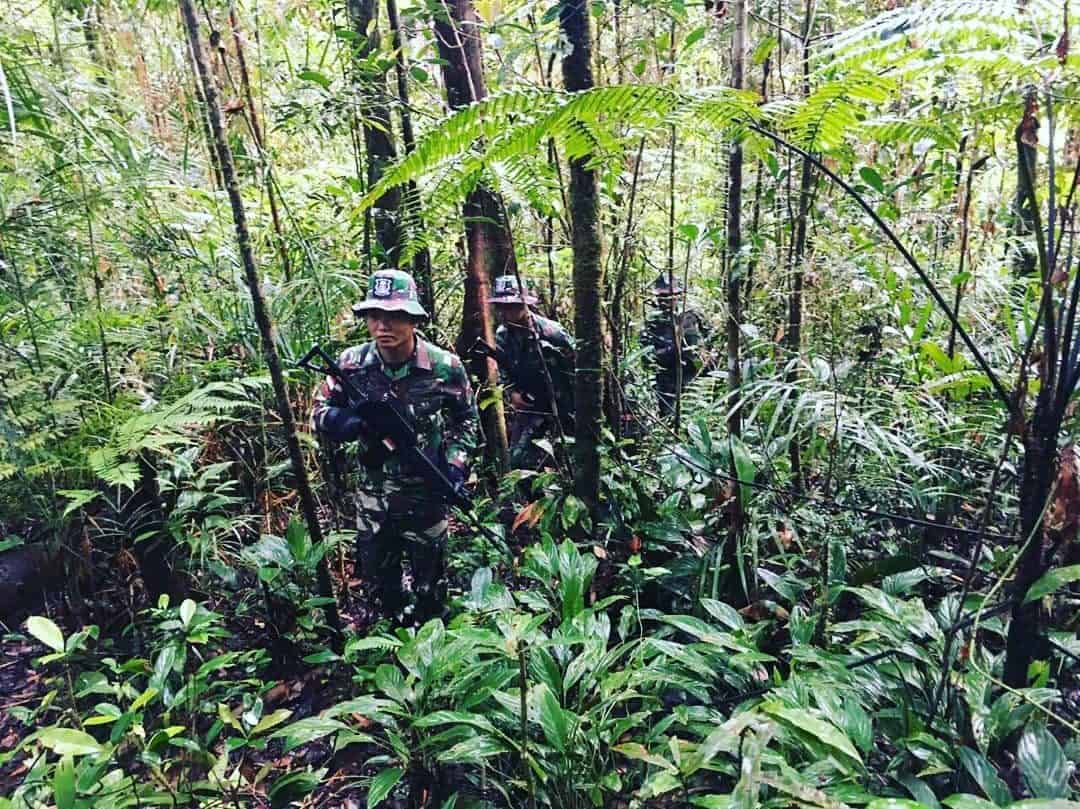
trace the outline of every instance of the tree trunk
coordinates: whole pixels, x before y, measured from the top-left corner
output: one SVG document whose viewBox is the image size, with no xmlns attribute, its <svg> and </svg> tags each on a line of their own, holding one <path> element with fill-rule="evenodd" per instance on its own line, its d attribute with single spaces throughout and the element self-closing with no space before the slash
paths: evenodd
<svg viewBox="0 0 1080 809">
<path fill-rule="evenodd" d="M 260 156 L 263 166 L 265 185 L 276 239 L 284 276 L 287 281 L 291 281 L 292 275 L 287 243 L 284 237 L 278 206 L 271 162 L 256 108 L 242 39 L 239 28 L 235 5 L 231 3 L 229 9 L 229 17 L 244 96 L 253 139 Z"/>
<path fill-rule="evenodd" d="M 791 255 L 792 285 L 788 308 L 787 345 L 790 365 L 785 377 L 788 384 L 795 385 L 798 378 L 802 339 L 804 270 L 804 262 L 807 252 L 807 225 L 815 178 L 812 163 L 805 157 L 802 161 L 799 195 L 799 204 Z M 813 0 L 807 0 L 802 27 L 802 93 L 804 100 L 810 95 L 810 34 L 814 15 Z M 793 490 L 800 493 L 803 489 L 800 436 L 796 431 L 788 448 Z"/>
<path fill-rule="evenodd" d="M 743 154 L 741 143 L 733 142 L 730 147 L 728 167 L 727 228 L 727 277 L 726 282 L 727 324 L 728 393 L 731 398 L 732 408 L 728 417 L 728 431 L 732 442 L 741 439 L 742 423 L 741 409 L 737 404 L 741 386 L 741 340 L 743 259 L 741 255 L 742 240 L 741 221 Z M 734 0 L 734 30 L 732 48 L 732 89 L 741 90 L 745 88 L 745 61 L 747 14 L 746 0 Z M 736 570 L 738 555 L 737 551 L 743 535 L 745 518 L 741 502 L 741 487 L 737 486 L 731 505 L 729 530 L 723 562 L 728 566 L 730 580 L 741 579 Z M 739 480 L 732 450 L 731 474 L 734 479 Z"/>
<path fill-rule="evenodd" d="M 239 252 L 252 302 L 253 311 L 260 334 L 263 352 L 270 374 L 278 412 L 281 419 L 303 514 L 312 543 L 322 543 L 323 537 L 315 498 L 311 487 L 298 438 L 283 371 L 277 351 L 274 326 L 262 294 L 243 203 L 239 190 L 232 153 L 226 139 L 216 89 L 200 44 L 198 26 L 192 0 L 180 0 L 180 8 L 186 29 L 194 63 L 206 102 L 206 112 L 225 187 L 231 206 Z M 318 566 L 318 583 L 321 596 L 335 599 L 327 562 L 323 557 Z M 341 628 L 336 599 L 326 607 L 328 621 L 335 634 L 340 636 Z"/>
<path fill-rule="evenodd" d="M 347 10 L 357 39 L 353 51 L 353 63 L 355 79 L 354 92 L 361 123 L 365 146 L 367 183 L 369 188 L 374 186 L 397 157 L 393 139 L 385 72 L 377 66 L 376 56 L 380 48 L 377 0 L 347 0 Z M 373 205 L 375 236 L 381 253 L 378 263 L 388 267 L 397 267 L 403 242 L 398 213 L 402 194 L 397 186 L 386 191 Z"/>
<path fill-rule="evenodd" d="M 415 149 L 415 138 L 410 109 L 407 75 L 407 63 L 404 49 L 396 0 L 386 0 L 389 25 L 391 33 L 391 43 L 395 53 L 395 70 L 404 150 L 407 155 Z M 430 253 L 425 243 L 416 253 L 413 258 L 413 274 L 417 282 L 422 304 L 428 312 L 433 322 L 435 318 L 435 298 Z M 422 226 L 417 187 L 415 181 L 410 181 L 407 186 L 407 192 L 402 203 L 408 211 L 411 221 L 417 226 Z"/>
<path fill-rule="evenodd" d="M 480 186 L 469 194 L 463 209 L 467 248 L 466 271 L 461 331 L 457 343 L 458 353 L 464 355 L 479 336 L 490 345 L 494 344 L 494 321 L 489 303 L 491 276 L 512 271 L 514 258 L 505 229 L 510 226 L 502 217 L 502 207 L 490 189 Z M 455 111 L 487 96 L 482 67 L 479 21 L 471 0 L 449 0 L 435 16 L 435 31 L 439 54 L 443 61 L 443 72 L 449 106 Z M 510 469 L 505 419 L 501 397 L 494 397 L 490 405 L 481 409 L 481 419 L 486 442 L 486 456 L 499 475 Z M 498 385 L 498 367 L 489 357 L 478 357 L 470 361 L 470 370 L 482 383 L 481 396 L 496 389 Z"/>
<path fill-rule="evenodd" d="M 598 515 L 600 464 L 599 451 L 603 410 L 603 375 L 604 353 L 602 301 L 603 277 L 599 223 L 599 203 L 596 171 L 589 167 L 589 156 L 571 159 L 569 196 L 572 231 L 573 273 L 577 365 L 575 377 L 575 493 L 587 505 L 595 520 Z M 560 27 L 571 49 L 563 58 L 562 65 L 565 90 L 571 92 L 586 91 L 594 86 L 591 59 L 589 9 L 587 5 L 573 0 L 562 0 L 559 9 Z"/>
</svg>

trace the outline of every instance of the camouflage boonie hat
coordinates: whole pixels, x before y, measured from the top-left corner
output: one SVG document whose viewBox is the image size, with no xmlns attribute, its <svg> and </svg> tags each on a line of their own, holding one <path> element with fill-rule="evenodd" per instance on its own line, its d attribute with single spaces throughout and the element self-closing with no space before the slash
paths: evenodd
<svg viewBox="0 0 1080 809">
<path fill-rule="evenodd" d="M 379 270 L 370 277 L 365 300 L 352 306 L 355 315 L 360 315 L 366 311 L 375 310 L 394 312 L 403 312 L 418 317 L 427 317 L 427 313 L 420 304 L 416 282 L 409 273 L 399 270 Z"/>
<path fill-rule="evenodd" d="M 670 285 L 667 273 L 660 273 L 657 277 L 652 286 L 652 292 L 657 297 L 668 297 L 683 294 L 685 290 L 680 280 L 676 277 L 672 277 Z"/>
<path fill-rule="evenodd" d="M 488 299 L 491 304 L 513 304 L 524 303 L 528 305 L 536 304 L 539 299 L 529 290 L 528 283 L 524 281 L 524 292 L 519 288 L 517 276 L 513 275 L 502 275 L 495 279 L 492 295 Z"/>
</svg>

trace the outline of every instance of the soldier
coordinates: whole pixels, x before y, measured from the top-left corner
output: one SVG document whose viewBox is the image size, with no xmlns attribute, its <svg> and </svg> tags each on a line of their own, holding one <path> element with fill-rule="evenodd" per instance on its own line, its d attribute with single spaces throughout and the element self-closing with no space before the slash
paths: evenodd
<svg viewBox="0 0 1080 809">
<path fill-rule="evenodd" d="M 684 299 L 685 291 L 678 279 L 670 279 L 665 273 L 661 273 L 652 286 L 656 310 L 646 321 L 642 342 L 652 349 L 652 357 L 656 365 L 655 384 L 658 399 L 662 412 L 669 414 L 674 413 L 679 357 L 673 325 L 679 326 L 682 335 L 681 346 L 682 386 L 684 390 L 703 369 L 705 364 L 700 351 L 711 336 L 711 328 L 702 314 L 695 309 L 685 306 Z M 675 308 L 677 300 L 683 304 L 678 312 Z"/>
<path fill-rule="evenodd" d="M 427 314 L 418 301 L 417 287 L 410 274 L 396 270 L 380 270 L 371 276 L 365 300 L 353 306 L 354 315 L 365 318 L 372 341 L 344 350 L 338 363 L 358 390 L 379 394 L 388 391 L 398 398 L 415 423 L 420 448 L 442 469 L 455 488 L 461 490 L 467 477 L 469 457 L 476 445 L 477 415 L 468 378 L 459 358 L 418 336 L 417 325 Z M 358 442 L 361 453 L 356 500 L 358 525 L 357 562 L 361 575 L 373 585 L 386 615 L 408 614 L 402 588 L 402 555 L 407 553 L 412 570 L 416 623 L 439 614 L 445 593 L 445 548 L 448 531 L 447 506 L 402 459 L 380 446 L 370 447 L 364 443 L 364 424 L 349 406 L 343 389 L 332 376 L 327 378 L 316 393 L 312 422 L 320 432 L 334 442 Z"/>
<path fill-rule="evenodd" d="M 496 333 L 496 339 L 501 383 L 510 390 L 510 403 L 513 410 L 510 439 L 511 461 L 514 468 L 535 468 L 542 462 L 531 442 L 553 432 L 555 425 L 550 393 L 544 371 L 545 364 L 555 393 L 555 402 L 563 432 L 573 432 L 573 406 L 574 341 L 561 325 L 529 310 L 538 301 L 526 285 L 524 290 L 519 289 L 517 276 L 505 275 L 496 278 L 491 300 L 500 323 Z"/>
</svg>

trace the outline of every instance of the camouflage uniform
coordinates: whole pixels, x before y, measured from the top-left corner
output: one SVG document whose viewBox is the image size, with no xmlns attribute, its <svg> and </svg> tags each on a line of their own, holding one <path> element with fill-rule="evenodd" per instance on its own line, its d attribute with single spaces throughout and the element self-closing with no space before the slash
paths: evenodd
<svg viewBox="0 0 1080 809">
<path fill-rule="evenodd" d="M 682 333 L 681 355 L 682 365 L 682 385 L 684 390 L 703 371 L 704 363 L 701 356 L 701 347 L 709 341 L 712 331 L 706 319 L 698 310 L 688 307 L 672 316 L 668 309 L 659 306 L 645 323 L 642 343 L 651 348 L 652 359 L 655 364 L 655 388 L 662 412 L 669 413 L 673 412 L 676 393 L 678 355 L 673 324 L 679 322 Z M 668 286 L 666 276 L 660 275 L 653 288 L 658 298 L 680 296 L 684 291 L 676 280 L 674 291 Z"/>
<path fill-rule="evenodd" d="M 515 468 L 535 467 L 541 463 L 532 441 L 555 432 L 555 424 L 541 358 L 550 375 L 559 416 L 564 432 L 572 433 L 574 408 L 573 385 L 575 345 L 573 339 L 559 323 L 529 311 L 540 349 L 539 353 L 533 339 L 533 330 L 526 326 L 503 324 L 496 330 L 496 346 L 501 355 L 499 362 L 500 383 L 509 389 L 518 391 L 534 402 L 530 409 L 513 413 L 509 438 L 512 464 Z M 536 299 L 527 291 L 519 296 L 515 276 L 504 276 L 497 279 L 491 302 L 517 302 L 534 303 Z"/>
<path fill-rule="evenodd" d="M 363 576 L 375 584 L 385 612 L 392 615 L 404 606 L 401 564 L 403 552 L 408 554 L 413 574 L 417 617 L 420 622 L 437 613 L 443 599 L 444 557 L 448 526 L 446 505 L 419 476 L 383 447 L 367 447 L 362 438 L 357 439 L 362 462 L 356 468 L 357 558 Z M 413 355 L 397 368 L 385 364 L 374 341 L 349 348 L 340 355 L 339 366 L 359 390 L 391 391 L 404 405 L 416 428 L 418 444 L 425 454 L 452 479 L 465 480 L 469 458 L 477 443 L 477 415 L 468 378 L 458 357 L 417 336 Z M 348 404 L 344 390 L 333 377 L 328 377 L 316 392 L 313 416 L 315 428 L 335 438 L 335 424 Z M 390 294 L 399 292 L 395 285 Z"/>
</svg>

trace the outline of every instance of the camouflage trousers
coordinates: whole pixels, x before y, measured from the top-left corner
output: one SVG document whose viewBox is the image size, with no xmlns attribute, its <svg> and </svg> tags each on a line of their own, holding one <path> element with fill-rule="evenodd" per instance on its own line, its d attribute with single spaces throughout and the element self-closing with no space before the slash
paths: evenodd
<svg viewBox="0 0 1080 809">
<path fill-rule="evenodd" d="M 544 450 L 534 445 L 533 441 L 554 433 L 554 418 L 548 414 L 528 412 L 513 413 L 510 425 L 509 446 L 511 467 L 515 469 L 527 469 L 534 470 L 540 468 L 547 456 Z"/>
<path fill-rule="evenodd" d="M 382 490 L 359 490 L 356 495 L 357 517 L 356 559 L 361 575 L 372 587 L 381 605 L 383 614 L 392 617 L 403 611 L 407 605 L 402 579 L 402 562 L 407 557 L 412 575 L 412 589 L 415 601 L 412 619 L 422 623 L 440 614 L 445 597 L 445 553 L 448 530 L 447 514 L 443 504 L 414 493 L 410 495 L 387 486 Z"/>
</svg>

